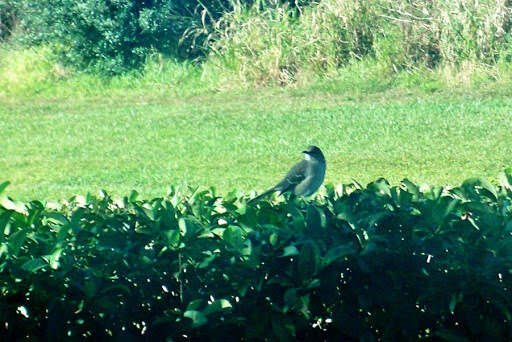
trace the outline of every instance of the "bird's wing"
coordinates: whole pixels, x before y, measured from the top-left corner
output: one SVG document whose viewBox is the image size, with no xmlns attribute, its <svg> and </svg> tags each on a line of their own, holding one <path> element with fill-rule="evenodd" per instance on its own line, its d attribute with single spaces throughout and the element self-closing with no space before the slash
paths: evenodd
<svg viewBox="0 0 512 342">
<path fill-rule="evenodd" d="M 273 192 L 278 191 L 282 193 L 289 191 L 293 191 L 297 184 L 301 183 L 306 177 L 307 170 L 308 164 L 306 160 L 301 160 L 303 161 L 299 162 L 291 168 L 281 182 L 259 195 L 252 199 L 247 202 L 247 204 L 251 204 L 263 197 Z"/>
<path fill-rule="evenodd" d="M 280 191 L 282 193 L 292 189 L 298 184 L 302 182 L 306 177 L 306 173 L 308 164 L 306 160 L 302 160 L 292 167 L 281 182 L 277 184 L 274 188 L 276 191 Z"/>
</svg>

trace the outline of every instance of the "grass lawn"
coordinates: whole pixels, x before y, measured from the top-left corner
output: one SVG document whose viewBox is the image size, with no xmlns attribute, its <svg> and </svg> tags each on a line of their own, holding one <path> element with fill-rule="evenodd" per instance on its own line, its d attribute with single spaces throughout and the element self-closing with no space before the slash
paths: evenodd
<svg viewBox="0 0 512 342">
<path fill-rule="evenodd" d="M 512 166 L 512 97 L 503 90 L 498 94 L 479 95 L 476 91 L 453 93 L 434 93 L 391 90 L 368 93 L 351 91 L 341 92 L 310 88 L 294 90 L 271 89 L 184 97 L 137 92 L 111 97 L 74 98 L 54 100 L 41 98 L 0 100 L 0 182 L 7 180 L 13 182 L 7 191 L 10 196 L 24 201 L 34 199 L 59 200 L 77 194 L 96 193 L 100 188 L 120 197 L 135 188 L 145 198 L 164 195 L 169 185 L 215 186 L 222 195 L 233 189 L 261 191 L 277 182 L 301 156 L 300 151 L 309 144 L 316 144 L 324 150 L 328 165 L 326 181 L 337 184 L 355 179 L 364 184 L 381 176 L 395 183 L 406 177 L 414 181 L 438 185 L 457 184 L 468 177 L 482 176 L 493 180 L 501 169 Z"/>
</svg>

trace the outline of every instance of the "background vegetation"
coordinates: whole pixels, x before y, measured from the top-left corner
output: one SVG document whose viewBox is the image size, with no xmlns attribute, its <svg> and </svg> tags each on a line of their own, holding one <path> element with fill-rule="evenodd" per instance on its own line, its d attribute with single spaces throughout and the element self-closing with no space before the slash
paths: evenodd
<svg viewBox="0 0 512 342">
<path fill-rule="evenodd" d="M 160 53 L 166 57 L 191 60 L 207 60 L 207 66 L 249 84 L 288 84 L 303 80 L 310 74 L 323 76 L 351 62 L 369 58 L 396 72 L 403 69 L 432 68 L 447 65 L 510 63 L 511 55 L 512 5 L 506 0 L 481 0 L 434 1 L 388 0 L 369 1 L 355 0 L 289 1 L 268 0 L 248 1 L 220 0 L 198 1 L 143 1 L 123 0 L 113 1 L 83 0 L 79 1 L 63 0 L 44 2 L 33 0 L 1 0 L 0 5 L 1 37 L 5 40 L 15 40 L 30 46 L 47 44 L 62 63 L 76 70 L 86 70 L 114 74 L 141 67 L 149 56 Z"/>
</svg>

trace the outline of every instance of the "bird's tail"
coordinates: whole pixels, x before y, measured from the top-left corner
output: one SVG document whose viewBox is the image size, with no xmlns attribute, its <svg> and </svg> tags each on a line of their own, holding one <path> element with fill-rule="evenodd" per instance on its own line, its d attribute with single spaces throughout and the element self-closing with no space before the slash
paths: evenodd
<svg viewBox="0 0 512 342">
<path fill-rule="evenodd" d="M 270 189 L 264 192 L 252 199 L 247 202 L 248 205 L 250 205 L 257 201 L 263 197 L 276 191 L 275 187 Z"/>
</svg>

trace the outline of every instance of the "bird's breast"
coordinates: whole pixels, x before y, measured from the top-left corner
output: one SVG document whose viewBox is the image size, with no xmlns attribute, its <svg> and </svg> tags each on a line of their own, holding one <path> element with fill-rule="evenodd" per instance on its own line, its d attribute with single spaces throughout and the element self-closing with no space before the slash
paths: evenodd
<svg viewBox="0 0 512 342">
<path fill-rule="evenodd" d="M 325 172 L 326 167 L 324 163 L 311 163 L 310 164 L 306 172 L 306 178 L 299 184 L 295 187 L 294 191 L 296 195 L 301 196 L 309 196 L 313 194 L 320 186 L 324 182 Z"/>
</svg>

